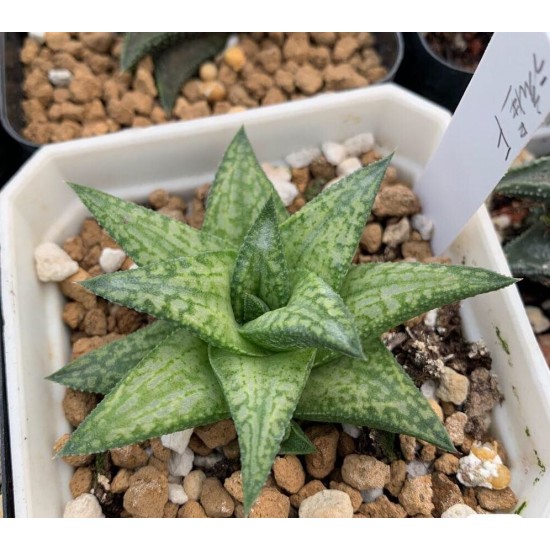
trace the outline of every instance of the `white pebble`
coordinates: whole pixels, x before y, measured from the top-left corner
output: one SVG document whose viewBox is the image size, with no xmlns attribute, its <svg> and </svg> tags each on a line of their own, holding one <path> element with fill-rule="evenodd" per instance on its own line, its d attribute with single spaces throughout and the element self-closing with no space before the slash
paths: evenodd
<svg viewBox="0 0 550 550">
<path fill-rule="evenodd" d="M 107 247 L 102 250 L 99 260 L 100 268 L 106 273 L 112 273 L 118 270 L 121 266 L 126 258 L 126 254 L 121 250 Z"/>
<path fill-rule="evenodd" d="M 44 243 L 36 247 L 34 254 L 36 265 L 37 274 L 39 279 L 44 282 L 54 281 L 59 282 L 64 280 L 77 272 L 79 268 L 78 263 L 72 260 L 70 256 L 60 247 L 54 243 Z"/>
<path fill-rule="evenodd" d="M 65 507 L 63 517 L 66 518 L 103 518 L 104 516 L 100 505 L 97 499 L 93 494 L 85 493 L 75 499 L 68 502 Z"/>
<path fill-rule="evenodd" d="M 438 314 L 438 309 L 433 309 L 429 311 L 425 314 L 424 321 L 424 325 L 433 329 L 436 325 Z"/>
<path fill-rule="evenodd" d="M 237 34 L 231 34 L 228 38 L 226 42 L 225 49 L 229 49 L 231 47 L 237 46 L 239 43 L 239 38 Z"/>
<path fill-rule="evenodd" d="M 525 309 L 532 327 L 535 334 L 539 334 L 544 332 L 550 328 L 550 320 L 545 316 L 543 312 L 539 307 L 533 306 L 526 306 Z"/>
<path fill-rule="evenodd" d="M 346 140 L 343 144 L 348 156 L 356 156 L 360 155 L 369 151 L 374 147 L 375 141 L 373 135 L 370 133 L 364 133 L 352 137 Z"/>
<path fill-rule="evenodd" d="M 342 177 L 350 174 L 362 168 L 362 165 L 359 159 L 355 157 L 346 158 L 346 159 L 337 165 L 337 175 Z"/>
<path fill-rule="evenodd" d="M 433 234 L 434 224 L 432 220 L 421 214 L 414 214 L 411 219 L 411 225 L 413 229 L 419 232 L 422 239 L 425 240 L 430 240 Z"/>
<path fill-rule="evenodd" d="M 478 514 L 472 508 L 465 504 L 459 503 L 450 507 L 446 511 L 441 514 L 441 518 L 464 518 Z"/>
<path fill-rule="evenodd" d="M 418 477 L 429 474 L 429 469 L 427 465 L 423 462 L 414 460 L 407 464 L 407 472 L 410 478 Z"/>
<path fill-rule="evenodd" d="M 289 206 L 294 200 L 298 194 L 298 190 L 296 186 L 292 183 L 287 181 L 281 180 L 271 180 L 274 187 L 282 201 L 285 206 Z"/>
<path fill-rule="evenodd" d="M 73 77 L 72 73 L 67 69 L 50 69 L 48 72 L 48 79 L 54 87 L 68 87 L 72 81 Z"/>
<path fill-rule="evenodd" d="M 110 491 L 110 482 L 108 478 L 104 475 L 102 474 L 98 474 L 97 477 L 97 482 L 102 486 L 105 491 Z"/>
<path fill-rule="evenodd" d="M 193 467 L 194 453 L 190 448 L 186 448 L 184 452 L 181 454 L 172 451 L 170 459 L 168 465 L 169 474 L 176 476 L 185 476 L 191 471 Z"/>
<path fill-rule="evenodd" d="M 299 507 L 299 518 L 353 518 L 353 509 L 349 495 L 343 491 L 335 490 L 323 490 L 303 500 Z"/>
<path fill-rule="evenodd" d="M 457 478 L 464 486 L 471 487 L 479 487 L 492 488 L 490 479 L 498 476 L 498 465 L 502 464 L 502 460 L 498 454 L 491 460 L 481 460 L 472 452 L 459 460 L 459 466 L 457 474 Z"/>
<path fill-rule="evenodd" d="M 161 442 L 163 446 L 168 448 L 180 454 L 184 453 L 184 452 L 188 446 L 191 436 L 193 432 L 193 428 L 181 431 L 172 433 L 161 436 Z"/>
<path fill-rule="evenodd" d="M 374 502 L 377 498 L 383 494 L 383 488 L 373 488 L 375 489 L 361 490 L 360 492 L 364 503 L 369 503 Z"/>
<path fill-rule="evenodd" d="M 493 225 L 497 231 L 502 231 L 509 227 L 511 224 L 511 219 L 509 215 L 505 214 L 501 214 L 493 217 L 492 220 Z"/>
<path fill-rule="evenodd" d="M 194 464 L 196 467 L 209 469 L 219 462 L 224 458 L 222 454 L 218 453 L 212 453 L 206 456 L 201 456 L 197 455 L 194 460 Z"/>
<path fill-rule="evenodd" d="M 407 217 L 403 217 L 398 223 L 388 225 L 384 231 L 382 241 L 385 244 L 391 247 L 396 247 L 409 239 L 411 231 L 411 227 Z"/>
<path fill-rule="evenodd" d="M 27 32 L 28 36 L 36 41 L 40 44 L 44 44 L 45 40 L 45 32 Z"/>
<path fill-rule="evenodd" d="M 435 396 L 437 385 L 435 381 L 431 379 L 429 379 L 423 383 L 420 388 L 421 393 L 423 394 L 426 399 L 435 399 Z"/>
<path fill-rule="evenodd" d="M 322 151 L 327 161 L 331 164 L 335 166 L 339 165 L 346 157 L 346 150 L 344 146 L 338 143 L 334 142 L 326 142 L 322 144 Z"/>
<path fill-rule="evenodd" d="M 354 439 L 359 437 L 361 431 L 360 427 L 351 424 L 343 423 L 341 425 L 344 432 Z"/>
<path fill-rule="evenodd" d="M 307 166 L 315 159 L 321 155 L 321 149 L 313 147 L 311 148 L 305 148 L 298 151 L 292 153 L 287 156 L 285 160 L 292 168 L 302 168 Z"/>
<path fill-rule="evenodd" d="M 138 265 L 136 263 L 132 262 L 128 268 L 128 270 L 138 269 Z"/>
<path fill-rule="evenodd" d="M 261 166 L 267 177 L 272 181 L 274 180 L 290 182 L 292 177 L 290 169 L 286 166 L 275 166 L 269 163 L 262 163 Z"/>
<path fill-rule="evenodd" d="M 168 498 L 170 502 L 180 505 L 185 503 L 188 501 L 188 497 L 185 492 L 181 484 L 177 484 L 169 483 L 168 486 Z"/>
</svg>

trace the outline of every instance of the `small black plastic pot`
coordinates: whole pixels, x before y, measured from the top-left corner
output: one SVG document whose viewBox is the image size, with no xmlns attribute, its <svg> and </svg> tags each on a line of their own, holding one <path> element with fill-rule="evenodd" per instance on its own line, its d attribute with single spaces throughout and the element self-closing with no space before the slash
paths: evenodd
<svg viewBox="0 0 550 550">
<path fill-rule="evenodd" d="M 29 141 L 22 136 L 22 132 L 25 125 L 25 121 L 21 103 L 23 99 L 23 81 L 24 77 L 22 64 L 18 56 L 27 33 L 17 32 L 0 33 L 0 121 L 5 131 L 16 143 L 21 163 L 40 147 L 40 144 Z M 376 36 L 378 52 L 388 72 L 386 76 L 380 83 L 392 81 L 401 63 L 404 53 L 404 47 L 402 33 L 392 32 L 372 33 Z"/>
<path fill-rule="evenodd" d="M 404 45 L 404 59 L 395 77 L 395 82 L 424 97 L 435 102 L 452 111 L 456 109 L 474 73 L 453 65 L 433 51 L 425 39 L 422 33 L 409 33 L 403 33 Z"/>
</svg>

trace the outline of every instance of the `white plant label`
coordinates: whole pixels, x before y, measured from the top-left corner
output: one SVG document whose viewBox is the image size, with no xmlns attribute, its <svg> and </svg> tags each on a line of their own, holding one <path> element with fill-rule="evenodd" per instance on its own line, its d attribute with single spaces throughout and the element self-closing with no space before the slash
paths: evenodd
<svg viewBox="0 0 550 550">
<path fill-rule="evenodd" d="M 425 214 L 434 221 L 435 229 L 432 243 L 435 254 L 441 254 L 452 242 L 471 217 L 479 208 L 550 111 L 550 33 L 502 33 L 495 33 L 438 147 L 415 186 Z"/>
</svg>

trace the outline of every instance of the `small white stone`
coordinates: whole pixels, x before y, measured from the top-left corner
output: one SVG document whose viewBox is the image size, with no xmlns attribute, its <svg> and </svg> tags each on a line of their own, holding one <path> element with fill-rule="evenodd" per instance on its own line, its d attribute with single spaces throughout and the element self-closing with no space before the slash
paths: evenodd
<svg viewBox="0 0 550 550">
<path fill-rule="evenodd" d="M 112 273 L 118 270 L 121 266 L 126 258 L 126 254 L 121 250 L 107 247 L 102 250 L 99 260 L 100 268 L 106 273 Z"/>
<path fill-rule="evenodd" d="M 424 321 L 424 325 L 428 327 L 433 328 L 436 326 L 438 314 L 438 309 L 433 309 L 429 311 L 425 314 Z"/>
<path fill-rule="evenodd" d="M 185 492 L 183 487 L 181 484 L 177 484 L 169 483 L 168 486 L 168 498 L 172 503 L 180 505 L 185 503 L 188 501 L 188 497 Z"/>
<path fill-rule="evenodd" d="M 45 40 L 45 32 L 27 32 L 28 36 L 36 41 L 40 44 L 44 44 Z"/>
<path fill-rule="evenodd" d="M 351 437 L 355 439 L 358 438 L 361 433 L 361 428 L 352 424 L 342 423 L 341 426 L 342 426 L 342 430 Z"/>
<path fill-rule="evenodd" d="M 334 142 L 326 142 L 322 144 L 322 151 L 327 161 L 331 164 L 335 166 L 339 165 L 346 157 L 346 150 L 344 146 L 338 143 Z"/>
<path fill-rule="evenodd" d="M 360 492 L 364 503 L 370 503 L 375 501 L 378 497 L 382 495 L 384 491 L 383 488 L 373 488 L 375 489 L 361 490 Z"/>
<path fill-rule="evenodd" d="M 223 459 L 224 457 L 222 454 L 214 452 L 206 456 L 197 455 L 194 460 L 194 465 L 200 468 L 204 468 L 208 469 L 212 467 Z"/>
<path fill-rule="evenodd" d="M 469 379 L 465 376 L 460 374 L 450 367 L 444 366 L 441 373 L 439 386 L 436 392 L 436 396 L 442 401 L 451 402 L 457 405 L 461 405 L 467 398 L 469 390 Z"/>
<path fill-rule="evenodd" d="M 478 514 L 472 508 L 465 504 L 459 503 L 452 506 L 445 511 L 441 514 L 441 518 L 463 518 L 476 515 Z"/>
<path fill-rule="evenodd" d="M 73 77 L 72 73 L 67 69 L 57 69 L 53 68 L 48 71 L 48 79 L 54 87 L 68 87 L 72 81 Z"/>
<path fill-rule="evenodd" d="M 505 214 L 501 214 L 493 217 L 492 220 L 493 225 L 497 231 L 501 232 L 502 231 L 511 226 L 511 219 L 509 215 Z"/>
<path fill-rule="evenodd" d="M 65 507 L 63 517 L 66 518 L 103 518 L 104 516 L 100 505 L 97 499 L 93 494 L 85 493 L 75 499 L 68 502 Z"/>
<path fill-rule="evenodd" d="M 228 38 L 226 42 L 225 49 L 230 49 L 228 48 L 236 46 L 238 45 L 240 40 L 237 34 L 231 34 Z"/>
<path fill-rule="evenodd" d="M 464 486 L 471 487 L 479 487 L 492 488 L 492 486 L 488 480 L 494 470 L 491 468 L 486 468 L 484 463 L 489 461 L 482 461 L 472 453 L 459 459 L 459 467 L 457 473 L 457 478 Z"/>
<path fill-rule="evenodd" d="M 299 508 L 299 518 L 353 518 L 353 509 L 349 495 L 343 491 L 335 490 L 323 490 L 303 500 Z"/>
<path fill-rule="evenodd" d="M 272 181 L 274 180 L 290 182 L 292 177 L 290 169 L 286 166 L 275 166 L 269 163 L 262 163 L 261 166 L 267 177 Z"/>
<path fill-rule="evenodd" d="M 136 263 L 132 262 L 128 268 L 128 270 L 138 269 L 138 265 Z"/>
<path fill-rule="evenodd" d="M 279 180 L 271 180 L 274 187 L 282 201 L 285 206 L 290 206 L 299 193 L 297 187 L 292 183 L 287 181 Z"/>
<path fill-rule="evenodd" d="M 163 446 L 168 448 L 174 451 L 179 454 L 183 454 L 188 446 L 192 434 L 194 429 L 188 429 L 181 431 L 172 433 L 161 436 L 161 442 Z"/>
<path fill-rule="evenodd" d="M 308 166 L 313 160 L 321 155 L 321 151 L 319 148 L 314 147 L 310 148 L 305 148 L 290 154 L 285 158 L 286 162 L 293 168 L 302 168 Z"/>
<path fill-rule="evenodd" d="M 356 156 L 360 155 L 369 151 L 374 147 L 375 141 L 373 135 L 370 133 L 364 133 L 352 137 L 346 140 L 343 144 L 348 156 Z"/>
<path fill-rule="evenodd" d="M 186 476 L 191 470 L 193 466 L 194 454 L 192 450 L 188 446 L 182 454 L 172 451 L 170 459 L 168 463 L 168 469 L 170 474 L 174 476 Z"/>
<path fill-rule="evenodd" d="M 110 482 L 108 478 L 104 475 L 102 474 L 98 474 L 97 479 L 98 483 L 106 490 L 104 491 L 110 491 Z"/>
<path fill-rule="evenodd" d="M 436 387 L 436 383 L 433 379 L 428 379 L 421 385 L 420 390 L 426 399 L 435 399 Z"/>
<path fill-rule="evenodd" d="M 423 462 L 414 460 L 407 464 L 407 472 L 410 478 L 423 476 L 429 474 L 429 467 Z"/>
<path fill-rule="evenodd" d="M 414 214 L 411 219 L 411 225 L 413 229 L 419 232 L 422 239 L 425 240 L 430 240 L 433 234 L 434 224 L 432 220 L 421 214 Z"/>
<path fill-rule="evenodd" d="M 362 168 L 362 165 L 359 159 L 355 157 L 346 158 L 346 159 L 337 165 L 337 175 L 341 177 L 346 176 Z"/>
<path fill-rule="evenodd" d="M 36 247 L 34 254 L 36 265 L 37 274 L 39 279 L 44 282 L 54 281 L 59 282 L 64 280 L 77 272 L 79 268 L 78 263 L 72 260 L 70 256 L 60 247 L 54 243 L 44 243 Z"/>
<path fill-rule="evenodd" d="M 550 320 L 545 316 L 543 312 L 539 307 L 533 306 L 526 306 L 525 309 L 532 327 L 535 334 L 539 334 L 544 332 L 550 328 Z"/>
<path fill-rule="evenodd" d="M 396 247 L 401 244 L 408 240 L 410 236 L 411 228 L 409 221 L 407 217 L 403 217 L 399 222 L 394 224 L 388 225 L 384 231 L 382 241 L 385 244 L 392 247 Z"/>
</svg>

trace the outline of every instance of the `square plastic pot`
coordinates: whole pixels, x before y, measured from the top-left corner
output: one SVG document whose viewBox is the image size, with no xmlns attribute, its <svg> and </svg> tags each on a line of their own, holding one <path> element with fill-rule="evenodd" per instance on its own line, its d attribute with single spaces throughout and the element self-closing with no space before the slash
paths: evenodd
<svg viewBox="0 0 550 550">
<path fill-rule="evenodd" d="M 60 317 L 64 299 L 55 284 L 40 284 L 34 272 L 33 249 L 43 241 L 61 242 L 76 233 L 87 212 L 63 180 L 91 185 L 131 200 L 142 200 L 159 185 L 170 191 L 189 191 L 199 184 L 211 181 L 223 153 L 237 129 L 244 124 L 261 161 L 279 161 L 289 152 L 327 140 L 341 140 L 364 131 L 372 132 L 381 146 L 388 151 L 396 150 L 395 164 L 404 177 L 414 180 L 436 147 L 451 117 L 446 111 L 392 84 L 262 109 L 253 112 L 138 130 L 42 148 L 0 193 L 0 240 L 6 376 L 15 516 L 61 516 L 65 502 L 71 498 L 67 487 L 72 470 L 60 460 L 52 460 L 52 444 L 58 436 L 70 429 L 60 407 L 64 389 L 43 379 L 66 363 L 70 353 L 69 334 Z M 550 476 L 545 476 L 545 464 L 550 464 L 550 374 L 534 338 L 515 287 L 464 301 L 463 313 L 466 335 L 472 339 L 483 338 L 493 357 L 493 364 L 506 400 L 494 412 L 493 431 L 503 441 L 510 458 L 513 475 L 512 487 L 518 496 L 523 516 L 550 516 Z M 486 267 L 507 274 L 507 265 L 484 207 L 475 216 L 447 252 L 455 262 Z"/>
</svg>

